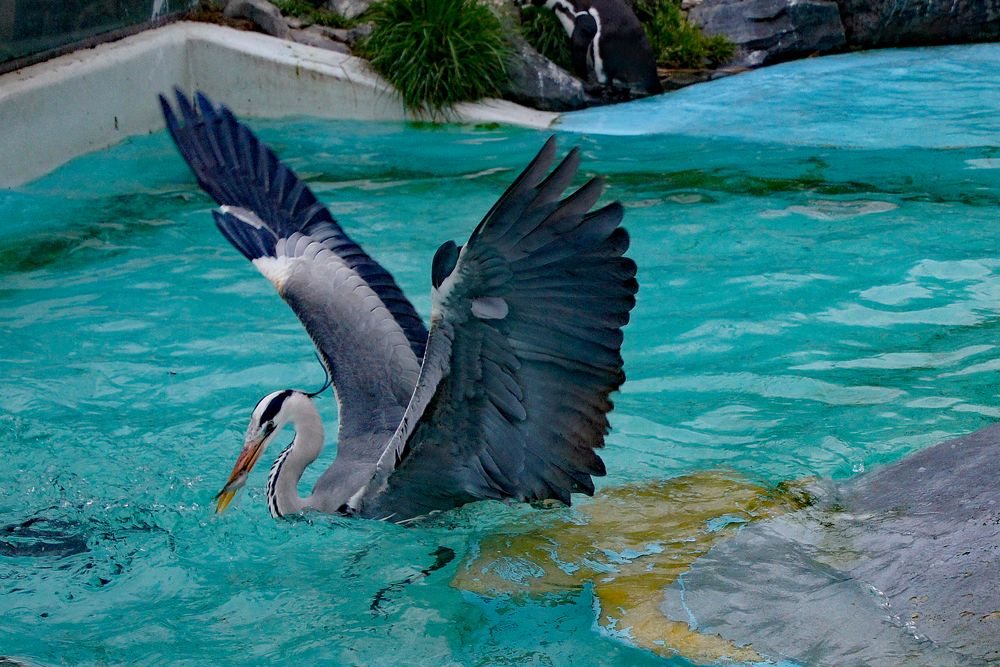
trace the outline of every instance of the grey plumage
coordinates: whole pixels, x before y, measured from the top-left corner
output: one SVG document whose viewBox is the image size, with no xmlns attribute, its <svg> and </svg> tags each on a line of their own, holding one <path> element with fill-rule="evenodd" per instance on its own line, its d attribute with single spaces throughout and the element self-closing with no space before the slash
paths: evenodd
<svg viewBox="0 0 1000 667">
<path fill-rule="evenodd" d="M 308 189 L 223 108 L 217 110 L 201 95 L 198 113 L 178 94 L 184 124 L 177 122 L 167 101 L 162 101 L 171 132 L 206 191 L 224 205 L 216 220 L 224 235 L 268 277 L 303 322 L 330 371 L 341 409 L 338 457 L 308 498 L 287 505 L 398 521 L 488 497 L 526 501 L 553 498 L 569 503 L 571 492 L 594 493 L 592 476 L 606 474 L 596 450 L 604 445 L 612 394 L 624 380 L 620 347 L 637 288 L 635 263 L 623 255 L 629 246 L 618 203 L 591 212 L 604 189 L 597 178 L 562 200 L 579 167 L 579 152 L 574 150 L 549 174 L 556 148 L 552 138 L 486 215 L 463 247 L 448 241 L 437 251 L 432 268 L 433 300 L 432 326 L 424 348 L 406 314 L 413 310 L 387 271 L 351 242 L 329 214 L 319 212 Z M 297 410 L 311 410 L 311 403 L 296 399 Z"/>
</svg>

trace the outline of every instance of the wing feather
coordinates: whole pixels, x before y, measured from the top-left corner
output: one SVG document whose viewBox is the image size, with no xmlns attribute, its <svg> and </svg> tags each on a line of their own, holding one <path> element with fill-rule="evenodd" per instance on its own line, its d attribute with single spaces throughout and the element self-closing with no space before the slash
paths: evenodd
<svg viewBox="0 0 1000 667">
<path fill-rule="evenodd" d="M 594 493 L 593 476 L 606 474 L 598 452 L 609 429 L 610 394 L 624 381 L 620 348 L 637 289 L 635 262 L 624 256 L 629 236 L 620 226 L 623 209 L 615 203 L 590 213 L 605 187 L 600 179 L 592 179 L 564 200 L 560 198 L 579 168 L 579 153 L 575 149 L 549 174 L 556 153 L 551 139 L 477 226 L 449 275 L 436 277 L 431 332 L 418 383 L 406 413 L 379 462 L 373 479 L 353 496 L 349 507 L 363 516 L 387 516 L 399 520 L 483 498 L 556 499 L 569 503 L 572 492 Z"/>
<path fill-rule="evenodd" d="M 196 93 L 196 106 L 178 89 L 176 96 L 180 119 L 166 99 L 160 95 L 160 102 L 169 133 L 203 189 L 220 205 L 253 211 L 277 238 L 287 238 L 296 232 L 316 236 L 317 228 L 322 228 L 323 244 L 337 255 L 369 285 L 399 324 L 418 360 L 423 354 L 428 334 L 424 324 L 389 272 L 369 256 L 341 228 L 326 208 L 303 182 L 262 142 L 224 106 L 216 108 L 204 94 Z"/>
</svg>

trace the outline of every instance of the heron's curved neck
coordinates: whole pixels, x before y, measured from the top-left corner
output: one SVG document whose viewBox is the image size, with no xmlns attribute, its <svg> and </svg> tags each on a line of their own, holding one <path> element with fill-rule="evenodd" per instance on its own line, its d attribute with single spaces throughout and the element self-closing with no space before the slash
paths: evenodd
<svg viewBox="0 0 1000 667">
<path fill-rule="evenodd" d="M 271 515 L 276 518 L 298 512 L 308 507 L 308 499 L 300 497 L 298 490 L 298 484 L 303 472 L 322 452 L 324 441 L 324 431 L 321 418 L 309 398 L 302 396 L 287 400 L 285 407 L 288 411 L 287 421 L 291 424 L 295 432 L 295 436 L 292 442 L 277 458 L 270 471 L 267 484 L 267 501 Z"/>
</svg>

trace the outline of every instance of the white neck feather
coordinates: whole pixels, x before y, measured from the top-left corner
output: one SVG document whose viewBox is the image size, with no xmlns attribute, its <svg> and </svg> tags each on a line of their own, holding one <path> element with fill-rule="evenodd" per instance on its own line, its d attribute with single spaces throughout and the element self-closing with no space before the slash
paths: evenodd
<svg viewBox="0 0 1000 667">
<path fill-rule="evenodd" d="M 298 512 L 309 507 L 309 498 L 302 498 L 298 491 L 298 484 L 303 472 L 321 453 L 324 443 L 324 431 L 321 419 L 310 398 L 301 394 L 295 394 L 287 399 L 282 407 L 276 431 L 289 422 L 295 431 L 294 441 L 277 458 L 270 471 L 267 484 L 267 501 L 271 515 L 276 518 Z"/>
</svg>

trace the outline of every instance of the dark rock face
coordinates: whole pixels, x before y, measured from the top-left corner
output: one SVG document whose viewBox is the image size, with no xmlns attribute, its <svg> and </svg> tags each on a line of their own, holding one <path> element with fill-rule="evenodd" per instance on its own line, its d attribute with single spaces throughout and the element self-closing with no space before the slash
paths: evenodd
<svg viewBox="0 0 1000 667">
<path fill-rule="evenodd" d="M 878 47 L 1000 40 L 1000 0 L 836 0 L 841 9 L 847 39 L 850 44 L 869 48 Z"/>
<path fill-rule="evenodd" d="M 512 53 L 507 62 L 507 72 L 510 78 L 503 90 L 503 98 L 534 108 L 547 111 L 565 111 L 583 108 L 594 102 L 585 90 L 583 83 L 540 54 L 518 34 L 511 34 Z"/>
<path fill-rule="evenodd" d="M 846 44 L 845 33 L 837 4 L 831 0 L 705 0 L 689 12 L 689 20 L 709 35 L 724 35 L 736 44 L 738 49 L 734 65 L 757 66 L 794 58 L 818 52 L 827 52 L 842 49 Z"/>
</svg>

